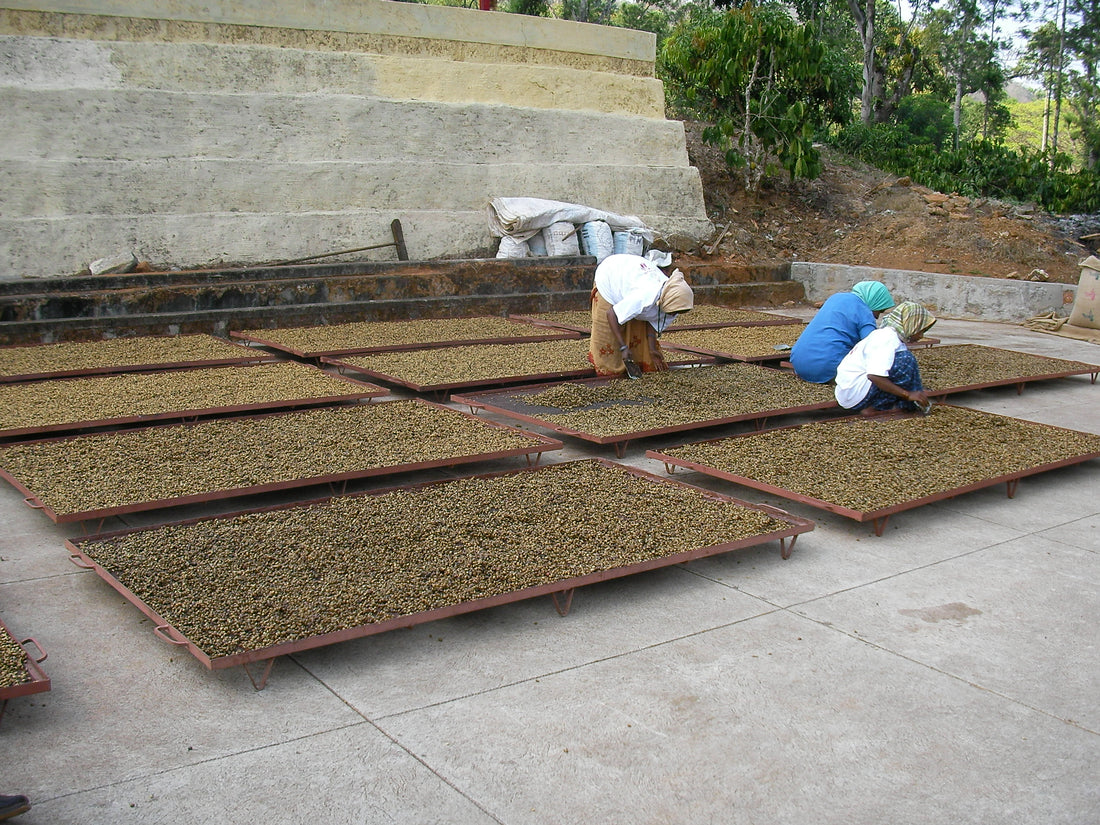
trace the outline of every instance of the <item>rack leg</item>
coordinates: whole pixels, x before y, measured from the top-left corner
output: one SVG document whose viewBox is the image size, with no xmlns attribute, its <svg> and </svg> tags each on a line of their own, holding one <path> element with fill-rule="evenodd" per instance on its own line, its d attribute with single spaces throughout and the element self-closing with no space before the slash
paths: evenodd
<svg viewBox="0 0 1100 825">
<path fill-rule="evenodd" d="M 254 689 L 258 691 L 263 690 L 266 685 L 275 661 L 275 657 L 266 660 L 266 664 L 263 669 L 259 679 L 254 677 L 248 663 L 243 663 L 242 667 L 245 671 L 253 685 Z"/>
<path fill-rule="evenodd" d="M 792 537 L 780 539 L 781 547 L 781 558 L 784 560 L 788 560 L 792 554 L 797 536 L 790 536 Z"/>
<path fill-rule="evenodd" d="M 575 592 L 575 588 L 570 588 L 564 591 L 556 592 L 551 594 L 557 612 L 562 616 L 566 616 L 570 611 L 573 598 Z"/>
</svg>

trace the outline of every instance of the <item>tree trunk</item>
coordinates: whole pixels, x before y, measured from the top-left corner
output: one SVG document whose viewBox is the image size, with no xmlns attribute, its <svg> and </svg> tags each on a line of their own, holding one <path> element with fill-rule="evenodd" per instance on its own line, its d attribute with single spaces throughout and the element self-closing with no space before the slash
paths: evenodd
<svg viewBox="0 0 1100 825">
<path fill-rule="evenodd" d="M 1050 130 L 1051 107 L 1052 97 L 1051 89 L 1048 85 L 1043 118 L 1043 129 L 1041 145 L 1041 152 L 1045 152 L 1047 148 Z"/>
<path fill-rule="evenodd" d="M 861 6 L 859 0 L 848 0 L 848 4 L 857 28 L 863 49 L 863 63 L 861 105 L 861 123 L 865 126 L 871 125 L 874 112 L 875 85 L 874 48 L 875 20 L 875 0 L 865 0 L 866 6 Z"/>
<path fill-rule="evenodd" d="M 953 118 L 954 134 L 953 147 L 955 151 L 958 151 L 960 143 L 961 121 L 961 110 L 963 94 L 963 84 L 960 67 L 956 79 L 955 92 L 953 108 Z"/>
<path fill-rule="evenodd" d="M 1053 167 L 1054 159 L 1053 155 L 1057 153 L 1063 95 L 1064 91 L 1065 63 L 1065 53 L 1066 47 L 1065 40 L 1066 30 L 1067 0 L 1062 0 L 1061 17 L 1059 28 L 1059 43 L 1055 95 L 1055 109 L 1052 140 L 1052 155 L 1051 162 Z"/>
</svg>

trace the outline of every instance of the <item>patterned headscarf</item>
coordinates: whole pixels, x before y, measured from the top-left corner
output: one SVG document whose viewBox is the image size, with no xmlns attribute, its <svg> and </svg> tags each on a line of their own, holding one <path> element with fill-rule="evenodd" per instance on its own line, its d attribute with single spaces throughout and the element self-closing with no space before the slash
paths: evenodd
<svg viewBox="0 0 1100 825">
<path fill-rule="evenodd" d="M 902 341 L 908 341 L 918 334 L 922 334 L 932 327 L 936 321 L 935 316 L 924 307 L 914 302 L 907 301 L 898 305 L 881 319 L 880 326 L 893 328 Z"/>
<path fill-rule="evenodd" d="M 868 306 L 874 312 L 890 309 L 895 303 L 887 287 L 879 281 L 862 281 L 852 287 L 851 291 L 860 297 Z"/>
</svg>

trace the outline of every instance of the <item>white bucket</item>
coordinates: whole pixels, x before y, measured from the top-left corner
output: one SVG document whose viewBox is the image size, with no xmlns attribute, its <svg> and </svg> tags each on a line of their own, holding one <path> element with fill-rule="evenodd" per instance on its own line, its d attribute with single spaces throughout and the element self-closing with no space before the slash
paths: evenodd
<svg viewBox="0 0 1100 825">
<path fill-rule="evenodd" d="M 543 238 L 548 257 L 574 257 L 580 255 L 579 243 L 575 225 L 569 222 L 556 222 L 542 230 Z"/>
<path fill-rule="evenodd" d="M 547 256 L 546 245 L 541 230 L 530 237 L 527 241 L 531 256 Z"/>
<path fill-rule="evenodd" d="M 583 223 L 580 230 L 581 240 L 585 254 L 595 257 L 598 264 L 614 252 L 613 234 L 610 227 L 606 222 L 599 220 Z"/>
<path fill-rule="evenodd" d="M 644 236 L 638 231 L 633 229 L 613 232 L 613 249 L 615 254 L 630 254 L 641 255 L 644 248 Z"/>
</svg>

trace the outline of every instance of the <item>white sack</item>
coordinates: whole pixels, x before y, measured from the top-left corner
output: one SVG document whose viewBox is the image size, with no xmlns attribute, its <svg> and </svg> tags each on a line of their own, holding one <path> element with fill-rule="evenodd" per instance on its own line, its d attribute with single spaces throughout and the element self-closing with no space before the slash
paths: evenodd
<svg viewBox="0 0 1100 825">
<path fill-rule="evenodd" d="M 493 237 L 510 236 L 519 240 L 526 240 L 542 229 L 555 223 L 566 222 L 577 225 L 596 220 L 601 220 L 607 223 L 613 231 L 636 229 L 651 243 L 655 234 L 638 217 L 620 215 L 580 205 L 535 198 L 492 198 L 488 206 L 488 219 L 490 231 Z"/>
<path fill-rule="evenodd" d="M 540 235 L 543 240 L 547 255 L 553 257 L 575 257 L 580 255 L 580 248 L 577 227 L 570 223 L 562 221 L 553 224 L 539 231 Z"/>
<path fill-rule="evenodd" d="M 529 247 L 527 242 L 522 240 L 518 240 L 512 237 L 506 236 L 501 238 L 496 258 L 522 258 L 527 257 L 530 253 Z"/>
</svg>

